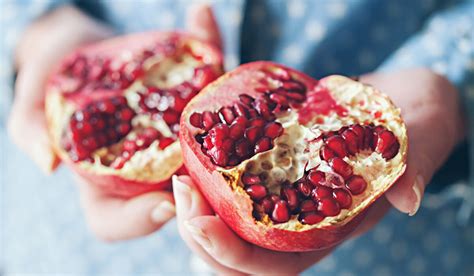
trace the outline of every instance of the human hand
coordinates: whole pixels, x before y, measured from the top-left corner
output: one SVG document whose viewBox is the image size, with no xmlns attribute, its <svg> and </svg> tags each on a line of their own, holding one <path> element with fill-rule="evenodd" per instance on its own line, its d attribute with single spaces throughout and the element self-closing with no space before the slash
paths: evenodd
<svg viewBox="0 0 474 276">
<path fill-rule="evenodd" d="M 44 110 L 45 86 L 50 70 L 64 56 L 81 45 L 111 37 L 113 33 L 109 28 L 83 14 L 75 8 L 68 6 L 63 6 L 37 20 L 26 31 L 17 49 L 16 58 L 18 73 L 15 90 L 16 94 L 8 124 L 8 129 L 12 140 L 24 151 L 45 171 L 52 171 L 59 163 L 59 159 L 55 156 L 49 141 Z M 76 175 L 78 180 L 81 203 L 84 210 L 86 219 L 92 231 L 100 238 L 107 241 L 119 240 L 142 236 L 156 231 L 170 219 L 174 217 L 175 212 L 172 192 L 164 191 L 152 192 L 129 199 L 118 198 L 104 193 L 101 189 Z M 189 17 L 190 31 L 200 38 L 220 45 L 220 39 L 215 25 L 212 33 L 207 32 L 208 28 L 203 27 L 212 15 L 207 7 L 194 7 Z"/>
<path fill-rule="evenodd" d="M 352 236 L 357 236 L 371 229 L 384 215 L 392 205 L 401 211 L 412 215 L 417 211 L 426 184 L 451 151 L 455 144 L 462 139 L 462 122 L 456 90 L 443 78 L 425 69 L 415 69 L 394 73 L 365 75 L 360 81 L 372 84 L 391 97 L 401 109 L 408 128 L 409 139 L 408 168 L 406 173 L 387 194 L 372 205 L 362 223 Z M 271 251 L 251 244 L 241 239 L 217 216 L 189 177 L 182 176 L 173 178 L 173 187 L 175 195 L 178 226 L 180 234 L 191 249 L 219 272 L 227 274 L 296 274 L 316 263 L 331 252 L 333 248 L 320 251 L 301 253 L 288 253 Z"/>
</svg>

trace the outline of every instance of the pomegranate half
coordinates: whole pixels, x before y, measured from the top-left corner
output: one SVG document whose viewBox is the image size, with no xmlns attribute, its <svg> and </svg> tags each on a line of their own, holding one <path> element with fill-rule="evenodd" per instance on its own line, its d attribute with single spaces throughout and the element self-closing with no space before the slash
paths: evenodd
<svg viewBox="0 0 474 276">
<path fill-rule="evenodd" d="M 269 62 L 255 62 L 241 66 L 210 84 L 186 106 L 181 119 L 180 139 L 186 168 L 216 212 L 234 231 L 247 241 L 269 249 L 281 251 L 307 251 L 326 248 L 343 240 L 358 224 L 364 215 L 364 210 L 387 190 L 404 172 L 406 165 L 407 139 L 406 128 L 398 110 L 388 97 L 371 87 L 342 76 L 330 76 L 318 81 L 292 69 Z"/>
<path fill-rule="evenodd" d="M 47 85 L 46 112 L 50 135 L 56 152 L 62 160 L 69 164 L 82 176 L 102 188 L 107 193 L 127 197 L 153 190 L 169 188 L 171 174 L 182 171 L 182 157 L 178 137 L 180 115 L 188 101 L 198 93 L 202 88 L 222 74 L 222 55 L 215 47 L 188 35 L 180 33 L 150 32 L 114 38 L 81 48 L 66 57 L 53 72 Z"/>
</svg>

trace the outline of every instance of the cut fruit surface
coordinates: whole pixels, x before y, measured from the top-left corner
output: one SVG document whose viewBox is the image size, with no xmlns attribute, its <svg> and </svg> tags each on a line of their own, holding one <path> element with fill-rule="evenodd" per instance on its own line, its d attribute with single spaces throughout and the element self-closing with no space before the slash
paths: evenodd
<svg viewBox="0 0 474 276">
<path fill-rule="evenodd" d="M 407 146 L 406 128 L 401 118 L 399 109 L 395 107 L 388 97 L 371 87 L 342 76 L 330 76 L 318 81 L 292 69 L 269 62 L 255 62 L 241 66 L 212 83 L 190 102 L 183 112 L 180 136 L 186 167 L 215 210 L 230 227 L 246 240 L 267 248 L 284 251 L 305 251 L 325 248 L 339 242 L 351 232 L 364 215 L 364 210 L 386 191 L 404 172 Z"/>
<path fill-rule="evenodd" d="M 180 116 L 185 106 L 202 88 L 222 74 L 222 54 L 213 46 L 185 34 L 150 32 L 119 37 L 83 47 L 66 57 L 52 74 L 47 86 L 46 109 L 50 135 L 58 155 L 85 178 L 103 187 L 107 192 L 128 197 L 151 190 L 168 188 L 171 175 L 182 169 L 182 160 L 178 137 Z"/>
</svg>

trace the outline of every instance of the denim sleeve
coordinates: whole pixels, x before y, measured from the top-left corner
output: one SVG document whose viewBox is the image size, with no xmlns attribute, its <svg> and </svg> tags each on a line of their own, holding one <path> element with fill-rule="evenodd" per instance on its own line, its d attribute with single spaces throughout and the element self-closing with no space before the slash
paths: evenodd
<svg viewBox="0 0 474 276">
<path fill-rule="evenodd" d="M 13 81 L 15 72 L 14 63 L 14 55 L 17 44 L 25 28 L 36 18 L 58 6 L 73 1 L 63 0 L 24 0 L 18 1 L 10 0 L 2 1 L 0 17 L 0 31 L 3 40 L 0 49 L 0 128 L 4 127 L 5 122 L 11 103 L 13 96 Z"/>
<path fill-rule="evenodd" d="M 470 134 L 468 137 L 468 141 L 471 146 L 471 161 L 474 161 L 474 151 L 472 145 L 474 145 L 474 114 L 474 1 L 466 1 L 435 14 L 429 19 L 424 29 L 409 40 L 386 61 L 379 69 L 385 71 L 409 67 L 420 66 L 427 67 L 449 79 L 457 88 L 462 98 L 462 102 L 465 108 L 469 123 Z M 470 171 L 474 173 L 474 162 L 470 162 Z M 471 175 L 471 185 L 474 180 Z"/>
</svg>

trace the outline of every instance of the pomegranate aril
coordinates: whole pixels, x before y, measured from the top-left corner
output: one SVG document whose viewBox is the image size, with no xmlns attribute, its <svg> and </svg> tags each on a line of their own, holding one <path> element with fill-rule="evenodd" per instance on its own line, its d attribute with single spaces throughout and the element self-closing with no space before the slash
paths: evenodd
<svg viewBox="0 0 474 276">
<path fill-rule="evenodd" d="M 244 134 L 250 143 L 254 144 L 262 135 L 262 128 L 254 126 L 246 129 L 245 134 Z"/>
<path fill-rule="evenodd" d="M 333 189 L 329 187 L 321 185 L 317 185 L 313 190 L 311 194 L 312 198 L 316 201 L 320 200 L 324 198 L 332 197 L 332 193 Z"/>
<path fill-rule="evenodd" d="M 123 144 L 123 147 L 124 151 L 129 152 L 135 152 L 137 150 L 137 146 L 135 142 L 131 140 L 125 140 Z"/>
<path fill-rule="evenodd" d="M 347 180 L 346 185 L 347 189 L 354 195 L 356 195 L 360 194 L 365 190 L 367 186 L 367 183 L 362 176 L 355 175 L 353 176 Z"/>
<path fill-rule="evenodd" d="M 203 138 L 203 144 L 202 144 L 204 148 L 207 148 L 205 149 L 209 150 L 214 146 L 212 140 L 211 136 L 208 135 Z"/>
<path fill-rule="evenodd" d="M 160 139 L 159 144 L 160 145 L 158 145 L 161 150 L 165 149 L 167 147 L 172 144 L 175 140 L 172 138 L 168 137 L 164 137 Z"/>
<path fill-rule="evenodd" d="M 238 96 L 240 97 L 239 98 L 240 102 L 241 102 L 246 105 L 250 107 L 254 101 L 255 99 L 252 97 L 246 94 L 242 94 Z"/>
<path fill-rule="evenodd" d="M 338 202 L 334 199 L 332 197 L 330 198 L 325 198 L 321 199 L 318 203 L 318 211 L 322 214 L 327 217 L 330 216 L 335 216 L 339 214 L 341 209 Z"/>
<path fill-rule="evenodd" d="M 351 206 L 352 202 L 352 196 L 346 190 L 339 188 L 333 190 L 333 197 L 339 204 L 342 209 L 347 209 Z"/>
<path fill-rule="evenodd" d="M 386 150 L 382 153 L 382 157 L 386 159 L 387 160 L 389 160 L 393 158 L 397 155 L 400 148 L 400 143 L 399 145 L 398 139 L 390 148 Z"/>
<path fill-rule="evenodd" d="M 242 175 L 241 180 L 242 181 L 244 185 L 252 185 L 261 184 L 261 180 L 259 175 L 255 175 L 247 172 Z"/>
<path fill-rule="evenodd" d="M 231 154 L 233 153 L 234 149 L 234 143 L 232 139 L 224 139 L 222 143 L 219 147 L 230 155 Z"/>
<path fill-rule="evenodd" d="M 266 137 L 261 137 L 256 143 L 254 148 L 254 152 L 256 153 L 260 153 L 268 150 L 272 148 L 272 142 L 270 138 Z"/>
<path fill-rule="evenodd" d="M 288 103 L 288 99 L 284 96 L 280 94 L 275 93 L 271 93 L 273 94 L 270 94 L 270 99 L 276 103 L 282 105 L 286 105 Z"/>
<path fill-rule="evenodd" d="M 213 113 L 209 111 L 205 111 L 202 115 L 202 125 L 204 129 L 204 130 L 208 131 L 217 123 L 217 119 L 214 113 Z"/>
<path fill-rule="evenodd" d="M 244 105 L 241 103 L 234 103 L 233 107 L 235 112 L 237 116 L 248 117 L 248 108 Z"/>
<path fill-rule="evenodd" d="M 347 156 L 347 148 L 344 140 L 341 136 L 337 135 L 335 135 L 330 137 L 326 139 L 326 144 L 337 156 L 341 157 L 343 157 Z"/>
<path fill-rule="evenodd" d="M 313 225 L 320 222 L 325 218 L 320 214 L 317 212 L 313 211 L 311 212 L 305 212 L 300 214 L 298 218 L 300 222 L 304 224 Z"/>
<path fill-rule="evenodd" d="M 224 123 L 231 124 L 235 118 L 235 116 L 234 112 L 231 107 L 224 107 L 219 110 L 219 116 L 222 123 Z"/>
<path fill-rule="evenodd" d="M 163 120 L 169 125 L 175 124 L 179 122 L 180 115 L 179 113 L 169 109 L 168 110 L 164 112 L 162 116 L 163 116 Z"/>
<path fill-rule="evenodd" d="M 271 197 L 268 196 L 262 200 L 261 203 L 262 208 L 263 206 L 263 211 L 267 214 L 271 214 L 272 211 L 274 207 L 275 201 L 274 203 L 274 199 L 273 201 Z"/>
<path fill-rule="evenodd" d="M 243 126 L 239 124 L 232 124 L 229 129 L 229 137 L 233 139 L 238 139 L 243 137 L 244 135 L 245 130 L 245 126 Z"/>
<path fill-rule="evenodd" d="M 194 112 L 190 117 L 190 124 L 193 126 L 197 128 L 201 128 L 203 127 L 202 122 L 202 114 L 200 113 Z"/>
<path fill-rule="evenodd" d="M 330 160 L 330 165 L 333 169 L 334 171 L 340 175 L 345 179 L 349 178 L 352 174 L 352 167 L 341 158 L 337 157 L 334 157 L 334 158 Z"/>
<path fill-rule="evenodd" d="M 327 146 L 322 146 L 320 150 L 320 158 L 323 160 L 328 161 L 333 158 L 336 157 L 336 153 L 331 149 Z"/>
<path fill-rule="evenodd" d="M 316 186 L 318 184 L 322 183 L 325 179 L 326 177 L 324 172 L 319 171 L 315 169 L 312 169 L 309 173 L 307 177 L 311 184 L 312 182 L 313 186 Z"/>
<path fill-rule="evenodd" d="M 267 194 L 267 190 L 265 186 L 256 184 L 258 185 L 252 185 L 246 188 L 246 191 L 253 200 L 258 201 L 259 201 L 264 198 Z"/>
<path fill-rule="evenodd" d="M 232 123 L 232 125 L 239 125 L 243 127 L 246 127 L 247 125 L 248 119 L 246 117 L 242 116 L 237 116 L 239 117 L 236 117 Z"/>
<path fill-rule="evenodd" d="M 287 222 L 290 218 L 290 213 L 287 202 L 283 200 L 281 200 L 275 203 L 271 218 L 272 218 L 273 221 L 277 223 L 282 223 Z"/>
<path fill-rule="evenodd" d="M 273 139 L 280 136 L 283 132 L 283 128 L 281 124 L 277 122 L 269 122 L 265 127 L 264 131 L 264 135 L 272 139 Z"/>
<path fill-rule="evenodd" d="M 350 129 L 346 129 L 346 130 L 342 132 L 341 136 L 344 138 L 347 149 L 351 155 L 353 155 L 357 153 L 359 148 L 358 147 L 359 140 L 357 134 L 351 130 Z"/>
<path fill-rule="evenodd" d="M 248 121 L 248 125 L 249 127 L 254 126 L 261 128 L 265 126 L 266 122 L 263 118 L 259 117 L 258 118 L 254 118 Z"/>
<path fill-rule="evenodd" d="M 353 131 L 357 136 L 358 140 L 358 148 L 361 149 L 364 147 L 364 135 L 365 131 L 363 127 L 359 125 L 353 125 L 349 127 L 349 130 Z"/>
<path fill-rule="evenodd" d="M 228 161 L 228 156 L 226 152 L 222 150 L 215 147 L 214 147 L 208 151 L 208 153 L 211 157 L 212 161 L 217 165 L 221 166 L 222 167 L 226 166 Z"/>
<path fill-rule="evenodd" d="M 397 142 L 397 140 L 394 134 L 390 131 L 386 130 L 382 130 L 376 134 L 377 138 L 376 141 L 376 146 L 375 151 L 382 154 L 388 150 Z"/>
<path fill-rule="evenodd" d="M 306 181 L 299 181 L 296 186 L 299 192 L 299 193 L 305 197 L 309 197 L 311 195 L 312 189 L 313 188 L 311 184 Z"/>
<path fill-rule="evenodd" d="M 370 149 L 374 150 L 374 146 L 373 141 L 374 137 L 374 133 L 371 127 L 369 126 L 365 126 L 364 129 L 364 138 L 363 149 Z"/>
<path fill-rule="evenodd" d="M 251 152 L 251 150 L 250 145 L 248 141 L 244 139 L 239 139 L 235 144 L 235 152 L 238 157 L 243 158 L 244 158 L 248 157 Z"/>
<path fill-rule="evenodd" d="M 295 210 L 298 207 L 299 203 L 298 195 L 296 189 L 289 187 L 283 187 L 281 190 L 281 196 L 287 201 L 288 205 L 291 210 Z"/>
<path fill-rule="evenodd" d="M 269 106 L 265 100 L 261 99 L 257 99 L 254 103 L 254 106 L 255 108 L 261 116 L 267 120 L 273 120 L 275 117 L 271 111 Z"/>
<path fill-rule="evenodd" d="M 299 209 L 301 212 L 305 212 L 316 211 L 317 209 L 317 204 L 312 200 L 306 200 L 302 201 L 299 207 Z"/>
</svg>

